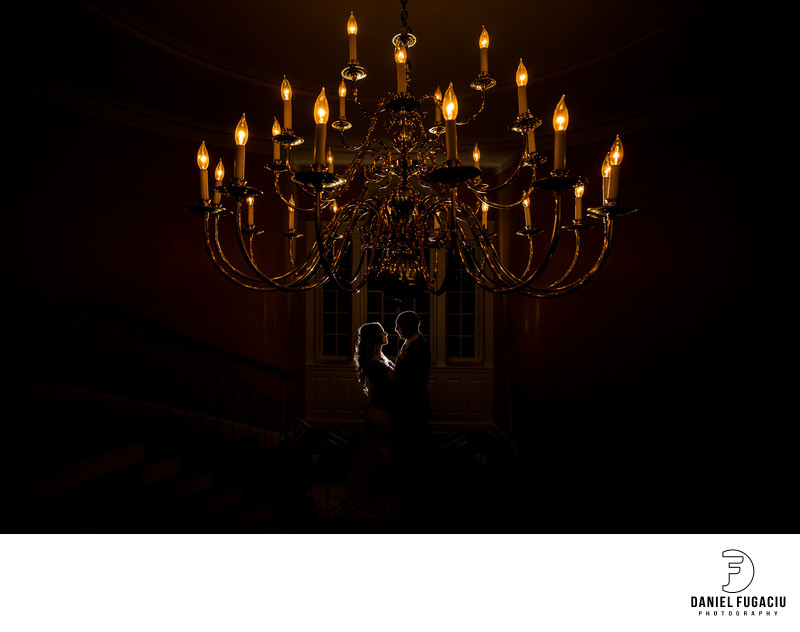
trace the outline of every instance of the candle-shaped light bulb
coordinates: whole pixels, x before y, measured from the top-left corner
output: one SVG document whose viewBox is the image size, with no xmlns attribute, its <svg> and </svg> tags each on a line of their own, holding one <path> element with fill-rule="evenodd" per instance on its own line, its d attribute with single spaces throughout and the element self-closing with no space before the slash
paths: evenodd
<svg viewBox="0 0 800 632">
<path fill-rule="evenodd" d="M 357 23 L 352 10 L 347 22 L 347 27 L 350 61 L 357 61 L 357 48 L 356 43 Z"/>
<path fill-rule="evenodd" d="M 609 189 L 609 182 L 611 170 L 611 162 L 610 155 L 606 154 L 602 163 L 601 168 L 601 172 L 603 188 L 603 203 L 606 204 L 609 197 L 608 193 Z"/>
<path fill-rule="evenodd" d="M 442 101 L 443 97 L 439 86 L 438 85 L 434 93 L 435 105 L 435 122 L 440 124 L 441 120 L 441 109 Z"/>
<path fill-rule="evenodd" d="M 315 102 L 314 109 L 314 118 L 316 122 L 314 156 L 314 164 L 321 165 L 326 165 L 326 126 L 329 114 L 329 109 L 324 87 L 323 87 Z"/>
<path fill-rule="evenodd" d="M 575 197 L 575 220 L 579 222 L 582 218 L 582 198 L 586 187 L 582 184 L 580 184 L 575 187 L 574 191 Z"/>
<path fill-rule="evenodd" d="M 527 197 L 522 202 L 524 213 L 524 221 L 526 229 L 531 229 L 530 201 Z"/>
<path fill-rule="evenodd" d="M 324 125 L 327 123 L 329 115 L 329 109 L 324 87 L 323 87 L 315 102 L 314 111 L 314 117 L 317 124 Z"/>
<path fill-rule="evenodd" d="M 248 228 L 252 228 L 254 225 L 254 197 L 250 196 L 246 197 L 247 211 L 247 218 L 246 222 Z"/>
<path fill-rule="evenodd" d="M 442 100 L 444 118 L 449 121 L 455 121 L 458 113 L 458 103 L 454 91 L 452 81 L 444 95 L 443 102 Z"/>
<path fill-rule="evenodd" d="M 276 117 L 274 117 L 274 122 L 271 129 L 271 133 L 273 138 L 273 160 L 280 160 L 280 145 L 276 138 L 277 136 L 281 134 L 281 127 Z"/>
<path fill-rule="evenodd" d="M 244 180 L 245 166 L 245 146 L 249 136 L 248 128 L 244 113 L 235 128 L 234 137 L 236 145 L 236 150 L 234 164 L 234 177 L 239 180 Z"/>
<path fill-rule="evenodd" d="M 288 227 L 290 231 L 295 231 L 295 226 L 294 207 L 295 203 L 293 195 L 290 196 L 288 208 L 289 214 L 288 223 Z"/>
<path fill-rule="evenodd" d="M 396 64 L 397 76 L 397 91 L 400 93 L 406 92 L 407 88 L 406 66 L 407 58 L 407 51 L 405 45 L 400 41 L 398 41 L 395 48 L 394 56 Z"/>
<path fill-rule="evenodd" d="M 618 197 L 619 175 L 619 167 L 623 158 L 623 148 L 618 134 L 607 156 L 610 164 L 608 183 L 608 195 L 609 203 L 615 204 Z"/>
<path fill-rule="evenodd" d="M 329 174 L 334 172 L 334 157 L 332 149 L 333 148 L 327 147 L 326 160 Z"/>
<path fill-rule="evenodd" d="M 474 146 L 472 154 L 473 158 L 474 167 L 480 169 L 480 150 L 477 143 Z"/>
<path fill-rule="evenodd" d="M 484 228 L 488 228 L 488 211 L 489 207 L 486 202 L 482 202 L 481 206 L 482 214 L 482 219 L 481 221 Z"/>
<path fill-rule="evenodd" d="M 292 129 L 292 89 L 290 83 L 284 75 L 280 90 L 281 92 L 281 97 L 284 103 L 283 110 L 284 108 L 284 129 Z"/>
<path fill-rule="evenodd" d="M 456 119 L 458 111 L 458 103 L 454 91 L 453 86 L 451 81 L 445 93 L 443 100 L 443 113 L 445 120 L 446 143 L 447 157 L 447 161 L 457 161 L 457 142 Z"/>
<path fill-rule="evenodd" d="M 219 158 L 218 164 L 215 170 L 215 186 L 217 187 L 221 186 L 223 181 L 225 172 L 222 160 Z M 215 204 L 219 204 L 221 197 L 221 192 L 214 190 L 213 201 Z"/>
<path fill-rule="evenodd" d="M 553 127 L 554 131 L 566 131 L 569 121 L 569 114 L 565 102 L 565 97 L 563 94 L 554 111 L 553 120 Z"/>
<path fill-rule="evenodd" d="M 346 84 L 343 78 L 340 83 L 338 91 L 339 99 L 339 117 L 344 120 L 345 117 L 345 107 L 347 91 Z"/>
<path fill-rule="evenodd" d="M 484 25 L 479 38 L 480 60 L 480 71 L 483 73 L 488 73 L 488 57 L 489 35 Z"/>
<path fill-rule="evenodd" d="M 238 123 L 235 130 L 235 141 L 237 146 L 243 146 L 246 144 L 249 137 L 249 132 L 244 113 Z"/>
<path fill-rule="evenodd" d="M 565 96 L 562 96 L 555 109 L 553 117 L 553 128 L 555 132 L 554 147 L 554 170 L 558 171 L 562 171 L 566 169 L 566 131 L 569 121 L 569 114 L 565 102 Z"/>
<path fill-rule="evenodd" d="M 609 153 L 610 162 L 612 166 L 617 166 L 622 163 L 623 155 L 623 147 L 619 135 L 617 135 L 614 143 Z"/>
<path fill-rule="evenodd" d="M 528 82 L 528 73 L 521 58 L 516 73 L 516 83 L 518 87 L 518 107 L 520 116 L 528 111 L 527 96 L 527 91 L 526 87 Z"/>
<path fill-rule="evenodd" d="M 205 145 L 204 141 L 202 141 L 197 153 L 197 161 L 198 167 L 202 170 L 207 170 L 209 163 L 209 154 Z"/>
<path fill-rule="evenodd" d="M 207 171 L 209 162 L 209 155 L 206 147 L 204 141 L 202 141 L 196 156 L 198 166 L 200 170 L 200 196 L 201 200 L 208 200 L 209 196 L 208 185 L 208 175 Z"/>
</svg>

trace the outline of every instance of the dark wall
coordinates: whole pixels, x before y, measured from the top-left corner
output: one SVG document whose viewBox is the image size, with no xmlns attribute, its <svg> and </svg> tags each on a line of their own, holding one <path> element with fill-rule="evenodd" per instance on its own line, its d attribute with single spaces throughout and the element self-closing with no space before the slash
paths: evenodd
<svg viewBox="0 0 800 632">
<path fill-rule="evenodd" d="M 590 470 L 598 484 L 643 486 L 646 480 L 662 497 L 719 481 L 744 443 L 752 457 L 780 453 L 786 375 L 776 357 L 783 349 L 779 287 L 768 256 L 774 247 L 772 208 L 753 194 L 753 175 L 744 168 L 751 157 L 738 128 L 740 114 L 732 106 L 654 129 L 622 135 L 626 153 L 620 178 L 623 200 L 641 210 L 615 222 L 614 246 L 605 268 L 584 290 L 560 299 L 539 301 L 513 296 L 495 299 L 497 382 L 511 385 L 514 434 L 537 461 L 584 480 Z M 237 288 L 215 271 L 202 246 L 201 218 L 182 209 L 197 197 L 196 142 L 110 122 L 36 97 L 38 87 L 21 80 L 8 148 L 13 168 L 6 175 L 8 197 L 2 208 L 2 270 L 5 289 L 30 297 L 83 296 L 133 306 L 167 327 L 301 376 L 305 350 L 304 296 L 252 293 Z M 567 149 L 571 172 L 589 177 L 586 206 L 598 203 L 599 163 L 613 139 Z M 740 476 L 742 485 L 764 488 L 782 477 L 783 459 L 775 458 L 755 477 Z M 281 229 L 285 211 L 274 204 L 258 212 L 269 234 Z M 292 405 L 301 413 L 303 404 L 302 379 L 292 385 Z M 258 173 L 266 157 L 248 153 L 248 173 Z M 275 251 L 269 265 L 279 266 L 283 253 Z M 268 178 L 253 175 L 266 188 Z"/>
<path fill-rule="evenodd" d="M 584 289 L 560 299 L 531 301 L 515 295 L 496 299 L 496 322 L 501 327 L 498 378 L 513 384 L 514 432 L 537 466 L 579 486 L 596 486 L 596 496 L 626 512 L 635 505 L 640 516 L 677 511 L 688 527 L 700 517 L 737 515 L 736 504 L 714 504 L 717 494 L 755 494 L 773 500 L 763 519 L 780 510 L 788 463 L 785 425 L 789 375 L 781 368 L 782 347 L 790 344 L 780 306 L 781 267 L 773 263 L 774 238 L 768 198 L 754 196 L 753 178 L 744 170 L 741 137 L 733 132 L 738 116 L 734 108 L 725 108 L 652 130 L 622 136 L 625 150 L 620 189 L 623 204 L 637 205 L 639 212 L 616 219 L 613 249 L 604 268 Z M 613 138 L 606 142 L 568 149 L 568 166 L 573 173 L 589 177 L 586 196 L 589 206 L 599 203 L 599 165 Z"/>
</svg>

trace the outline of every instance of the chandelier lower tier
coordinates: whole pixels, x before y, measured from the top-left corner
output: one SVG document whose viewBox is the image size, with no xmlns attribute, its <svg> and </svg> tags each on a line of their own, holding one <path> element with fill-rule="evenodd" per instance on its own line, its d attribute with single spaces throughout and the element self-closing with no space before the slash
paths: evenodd
<svg viewBox="0 0 800 632">
<path fill-rule="evenodd" d="M 335 173 L 332 151 L 327 146 L 328 105 L 324 87 L 316 101 L 313 163 L 305 170 L 293 168 L 290 150 L 304 142 L 293 130 L 291 85 L 285 77 L 282 84 L 283 126 L 276 119 L 272 128 L 273 156 L 266 166 L 274 181 L 275 193 L 289 209 L 288 229 L 276 236 L 288 253 L 286 271 L 274 277 L 263 271 L 257 249 L 275 250 L 277 244 L 254 224 L 254 203 L 264 192 L 250 185 L 243 174 L 248 130 L 244 114 L 235 130 L 234 178 L 226 185 L 221 159 L 215 171 L 215 187 L 209 196 L 208 176 L 209 154 L 203 141 L 197 155 L 201 179 L 200 201 L 187 209 L 202 215 L 205 247 L 217 270 L 239 286 L 254 291 L 306 291 L 330 282 L 345 292 L 358 293 L 369 281 L 397 292 L 426 291 L 436 295 L 445 291 L 452 261 L 457 261 L 478 287 L 493 293 L 515 293 L 538 298 L 560 297 L 579 288 L 596 275 L 610 253 L 615 219 L 637 209 L 618 204 L 619 170 L 623 152 L 618 135 L 602 166 L 603 204 L 583 211 L 582 200 L 586 179 L 569 173 L 565 166 L 566 132 L 569 116 L 563 96 L 552 117 L 555 135 L 553 165 L 546 177 L 536 177 L 547 158 L 535 150 L 535 130 L 542 123 L 527 108 L 527 72 L 521 59 L 516 75 L 519 112 L 507 129 L 521 137 L 522 151 L 513 171 L 503 183 L 490 185 L 481 180 L 480 151 L 475 144 L 472 164 L 462 164 L 457 154 L 457 127 L 471 123 L 483 110 L 487 91 L 497 83 L 488 73 L 488 35 L 484 27 L 479 40 L 481 70 L 470 87 L 481 94 L 479 111 L 467 120 L 458 121 L 458 103 L 451 83 L 446 92 L 419 97 L 411 91 L 408 51 L 417 41 L 407 24 L 406 0 L 402 0 L 401 27 L 392 40 L 397 68 L 397 90 L 385 93 L 370 115 L 358 96 L 357 83 L 367 76 L 356 55 L 357 23 L 352 12 L 347 23 L 350 53 L 339 87 L 339 117 L 330 124 L 341 136 L 342 147 L 355 154 L 342 174 Z M 517 234 L 528 259 L 523 271 L 513 271 L 501 257 L 497 236 L 490 231 L 486 213 L 491 209 L 507 212 L 514 208 L 523 210 L 524 226 Z M 552 222 L 542 230 L 531 224 L 531 195 L 539 189 L 553 194 Z M 353 126 L 346 116 L 347 81 L 354 104 L 367 121 L 367 133 L 358 145 L 348 144 L 344 133 Z M 555 279 L 542 284 L 543 272 L 551 266 L 563 232 L 572 233 L 573 253 Z M 599 227 L 603 230 L 602 244 L 596 257 L 580 267 L 582 231 Z M 295 244 L 301 234 L 293 221 L 297 212 L 313 218 L 313 235 L 305 254 L 297 254 Z M 234 231 L 239 254 L 225 253 L 221 233 L 226 230 Z M 518 199 L 503 204 L 496 199 L 514 182 L 523 190 Z M 571 222 L 562 221 L 565 203 L 574 199 L 575 211 Z M 309 201 L 302 203 L 285 194 L 288 185 Z M 428 127 L 423 123 L 432 113 L 433 123 Z"/>
</svg>

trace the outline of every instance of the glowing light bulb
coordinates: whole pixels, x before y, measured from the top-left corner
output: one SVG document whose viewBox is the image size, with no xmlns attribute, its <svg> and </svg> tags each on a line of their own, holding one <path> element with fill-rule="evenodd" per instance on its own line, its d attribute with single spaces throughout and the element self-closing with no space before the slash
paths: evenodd
<svg viewBox="0 0 800 632">
<path fill-rule="evenodd" d="M 481 154 L 477 142 L 474 146 L 472 155 L 475 168 L 480 168 L 479 166 Z"/>
<path fill-rule="evenodd" d="M 234 135 L 236 146 L 236 150 L 234 162 L 234 177 L 239 180 L 244 180 L 245 152 L 245 147 L 249 134 L 247 125 L 244 113 L 236 127 Z"/>
<path fill-rule="evenodd" d="M 402 42 L 398 41 L 396 46 L 394 55 L 396 63 L 397 83 L 397 89 L 398 93 L 404 93 L 407 89 L 407 70 L 406 66 L 407 58 L 407 52 L 405 47 Z"/>
<path fill-rule="evenodd" d="M 456 118 L 458 111 L 458 104 L 451 81 L 445 93 L 443 100 L 443 112 L 445 120 L 445 139 L 447 162 L 458 162 L 457 147 L 457 137 Z"/>
<path fill-rule="evenodd" d="M 329 112 L 328 104 L 324 87 L 323 87 L 314 105 L 314 118 L 316 122 L 314 154 L 314 164 L 326 166 L 326 124 L 328 120 Z"/>
<path fill-rule="evenodd" d="M 345 98 L 347 94 L 347 92 L 346 85 L 344 79 L 342 79 L 339 86 L 338 93 L 340 98 Z"/>
<path fill-rule="evenodd" d="M 206 146 L 203 140 L 197 154 L 197 161 L 198 167 L 202 170 L 207 170 L 209 163 L 209 155 Z"/>
<path fill-rule="evenodd" d="M 564 171 L 566 168 L 566 131 L 569 121 L 569 114 L 565 102 L 565 98 L 563 94 L 557 105 L 553 115 L 553 128 L 555 132 L 554 145 L 554 156 L 553 163 L 555 171 Z"/>
<path fill-rule="evenodd" d="M 284 75 L 280 90 L 281 92 L 281 97 L 283 101 L 284 119 L 283 127 L 287 130 L 292 130 L 292 89 L 290 83 Z"/>
<path fill-rule="evenodd" d="M 619 135 L 617 135 L 614 143 L 609 153 L 609 157 L 611 165 L 615 166 L 619 165 L 622 161 L 623 157 L 623 147 Z"/>
<path fill-rule="evenodd" d="M 565 102 L 565 96 L 562 96 L 557 105 L 553 117 L 553 129 L 556 131 L 564 131 L 567 129 L 569 121 L 569 114 Z"/>
<path fill-rule="evenodd" d="M 526 87 L 528 80 L 528 73 L 521 58 L 516 73 L 516 81 L 518 88 L 518 108 L 520 116 L 528 112 L 527 97 L 527 91 Z"/>
<path fill-rule="evenodd" d="M 225 170 L 221 159 L 219 159 L 217 166 L 215 170 L 215 182 L 216 186 L 220 186 L 222 183 L 225 174 Z M 214 192 L 213 200 L 214 204 L 219 204 L 221 197 L 221 192 L 216 190 Z"/>
<path fill-rule="evenodd" d="M 435 111 L 435 123 L 441 123 L 441 112 L 442 94 L 439 86 L 438 85 L 434 93 L 434 99 L 436 102 L 434 109 Z"/>
<path fill-rule="evenodd" d="M 518 87 L 522 87 L 527 85 L 528 79 L 528 74 L 526 69 L 521 58 L 520 57 L 520 62 L 516 72 L 516 82 Z"/>
<path fill-rule="evenodd" d="M 480 69 L 481 73 L 488 73 L 488 53 L 489 37 L 485 25 L 482 29 L 479 39 L 480 61 Z"/>
<path fill-rule="evenodd" d="M 618 134 L 607 156 L 610 164 L 608 182 L 607 198 L 609 204 L 617 204 L 618 195 L 620 163 L 622 162 L 623 154 L 623 148 Z"/>
<path fill-rule="evenodd" d="M 203 140 L 196 156 L 198 166 L 200 170 L 200 198 L 204 203 L 209 199 L 208 184 L 208 175 L 207 170 L 209 162 L 209 155 Z"/>
<path fill-rule="evenodd" d="M 583 184 L 580 184 L 574 188 L 575 200 L 575 212 L 574 216 L 576 221 L 578 222 L 582 220 L 583 211 L 582 210 L 582 198 L 584 193 L 585 187 Z"/>
<path fill-rule="evenodd" d="M 608 199 L 608 190 L 609 182 L 611 171 L 611 161 L 610 154 L 606 154 L 603 161 L 601 166 L 601 170 L 603 193 L 603 203 L 605 204 Z"/>
<path fill-rule="evenodd" d="M 292 98 L 292 90 L 291 85 L 287 78 L 284 76 L 283 80 L 281 84 L 281 96 L 284 101 L 290 101 Z"/>
<path fill-rule="evenodd" d="M 247 212 L 247 216 L 246 223 L 249 229 L 254 226 L 254 197 L 249 196 L 246 198 Z"/>
<path fill-rule="evenodd" d="M 235 139 L 236 145 L 240 146 L 244 146 L 247 142 L 249 135 L 248 127 L 245 119 L 245 115 L 243 114 L 236 127 L 235 132 Z"/>
<path fill-rule="evenodd" d="M 357 62 L 357 49 L 356 36 L 358 28 L 357 27 L 357 23 L 352 10 L 347 22 L 347 28 L 350 62 Z"/>
<path fill-rule="evenodd" d="M 406 61 L 407 54 L 405 46 L 399 40 L 396 46 L 394 55 L 396 63 L 400 64 L 404 64 Z"/>
<path fill-rule="evenodd" d="M 531 228 L 530 202 L 529 198 L 525 198 L 522 203 L 523 207 L 524 215 L 525 228 Z"/>
<path fill-rule="evenodd" d="M 453 121 L 456 119 L 458 111 L 458 103 L 454 91 L 452 82 L 451 82 L 445 93 L 442 103 L 443 105 L 443 110 L 444 118 L 449 121 Z"/>
<path fill-rule="evenodd" d="M 328 122 L 329 111 L 327 99 L 325 95 L 325 90 L 323 87 L 316 100 L 314 108 L 314 117 L 317 124 L 324 125 Z"/>
<path fill-rule="evenodd" d="M 271 129 L 271 133 L 273 137 L 273 159 L 278 160 L 280 157 L 280 145 L 276 138 L 277 136 L 281 134 L 281 127 L 275 116 L 273 125 Z"/>
</svg>

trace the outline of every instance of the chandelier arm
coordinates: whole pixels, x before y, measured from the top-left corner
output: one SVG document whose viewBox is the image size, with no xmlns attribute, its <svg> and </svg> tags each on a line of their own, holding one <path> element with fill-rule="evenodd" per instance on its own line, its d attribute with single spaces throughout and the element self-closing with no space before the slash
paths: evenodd
<svg viewBox="0 0 800 632">
<path fill-rule="evenodd" d="M 304 291 L 316 287 L 319 283 L 303 285 L 306 279 L 311 278 L 318 268 L 318 264 L 313 260 L 318 257 L 312 250 L 302 264 L 282 275 L 271 277 L 259 269 L 250 250 L 245 241 L 241 212 L 235 212 L 236 226 L 235 231 L 240 252 L 250 268 L 257 276 L 258 280 L 275 289 L 289 291 Z M 293 280 L 288 283 L 282 283 L 282 281 L 289 278 Z M 241 203 L 237 200 L 237 209 L 241 208 Z"/>
<path fill-rule="evenodd" d="M 476 196 L 499 191 L 504 189 L 512 183 L 520 174 L 523 167 L 527 166 L 525 160 L 525 152 L 523 151 L 517 164 L 515 169 L 506 181 L 498 185 L 491 187 L 486 185 L 480 186 L 471 185 L 469 181 L 466 182 L 467 186 Z M 532 168 L 532 182 L 535 181 L 535 168 Z M 491 206 L 493 204 L 486 200 L 480 200 L 484 201 Z"/>
<path fill-rule="evenodd" d="M 537 288 L 526 289 L 521 292 L 523 295 L 535 298 L 551 298 L 563 296 L 572 292 L 578 289 L 595 277 L 607 259 L 610 251 L 613 235 L 613 218 L 607 217 L 603 217 L 604 232 L 603 245 L 600 253 L 596 261 L 590 270 L 585 273 L 582 277 L 568 284 L 557 287 Z"/>
<path fill-rule="evenodd" d="M 421 263 L 420 267 L 428 290 L 432 295 L 437 296 L 441 295 L 446 289 L 446 277 L 442 279 L 440 286 L 436 289 L 435 281 L 438 276 L 438 270 L 440 249 L 436 248 L 433 252 L 433 259 L 432 270 L 428 270 L 428 265 L 425 261 L 426 257 L 425 252 L 426 248 L 425 243 L 426 236 L 420 231 L 418 242 Z"/>
<path fill-rule="evenodd" d="M 217 270 L 225 277 L 240 287 L 250 290 L 264 292 L 272 292 L 280 289 L 270 285 L 264 285 L 260 279 L 248 275 L 240 271 L 227 260 L 219 242 L 216 224 L 218 218 L 214 216 L 214 221 L 215 227 L 213 231 L 209 230 L 209 218 L 207 216 L 204 221 L 204 239 L 207 252 Z M 211 236 L 212 231 L 215 235 L 213 241 Z"/>
<path fill-rule="evenodd" d="M 467 125 L 474 121 L 482 112 L 485 106 L 486 93 L 486 89 L 483 88 L 480 90 L 481 94 L 481 100 L 479 108 L 470 118 L 463 121 L 459 121 L 455 124 L 458 126 Z"/>
<path fill-rule="evenodd" d="M 483 255 L 483 262 L 480 266 L 475 262 L 476 274 L 490 284 L 509 288 L 520 287 L 529 280 L 525 278 L 529 272 L 532 265 L 534 252 L 532 235 L 527 236 L 529 245 L 528 258 L 524 274 L 519 277 L 508 270 L 503 263 L 499 254 L 486 234 L 482 233 L 482 227 L 480 233 L 484 235 L 484 239 L 475 239 Z M 471 213 L 467 213 L 467 221 L 473 236 L 478 222 Z M 490 278 L 483 270 L 487 264 L 494 275 L 494 279 Z M 467 238 L 459 224 L 458 228 L 463 241 L 467 242 Z M 475 260 L 474 256 L 470 256 L 472 260 Z"/>
<path fill-rule="evenodd" d="M 332 265 L 324 253 L 324 245 L 322 236 L 321 217 L 321 202 L 322 190 L 317 188 L 315 199 L 315 236 L 317 247 L 320 253 L 320 262 L 329 280 L 333 280 L 339 289 L 350 294 L 356 294 L 361 288 L 348 287 L 339 277 L 340 276 L 336 273 L 341 265 L 341 261 L 347 249 L 343 246 L 335 257 Z"/>
<path fill-rule="evenodd" d="M 566 280 L 573 272 L 580 257 L 581 245 L 581 232 L 577 230 L 575 231 L 575 250 L 572 261 L 562 276 L 556 280 L 547 285 L 545 289 L 549 289 L 558 286 Z"/>
<path fill-rule="evenodd" d="M 354 76 L 352 82 L 352 90 L 354 101 L 358 109 L 361 113 L 366 119 L 371 120 L 372 118 L 366 111 L 364 107 L 358 97 L 357 80 Z M 384 103 L 380 103 L 376 112 L 374 116 L 377 117 L 377 114 L 380 110 L 383 104 Z"/>
</svg>

